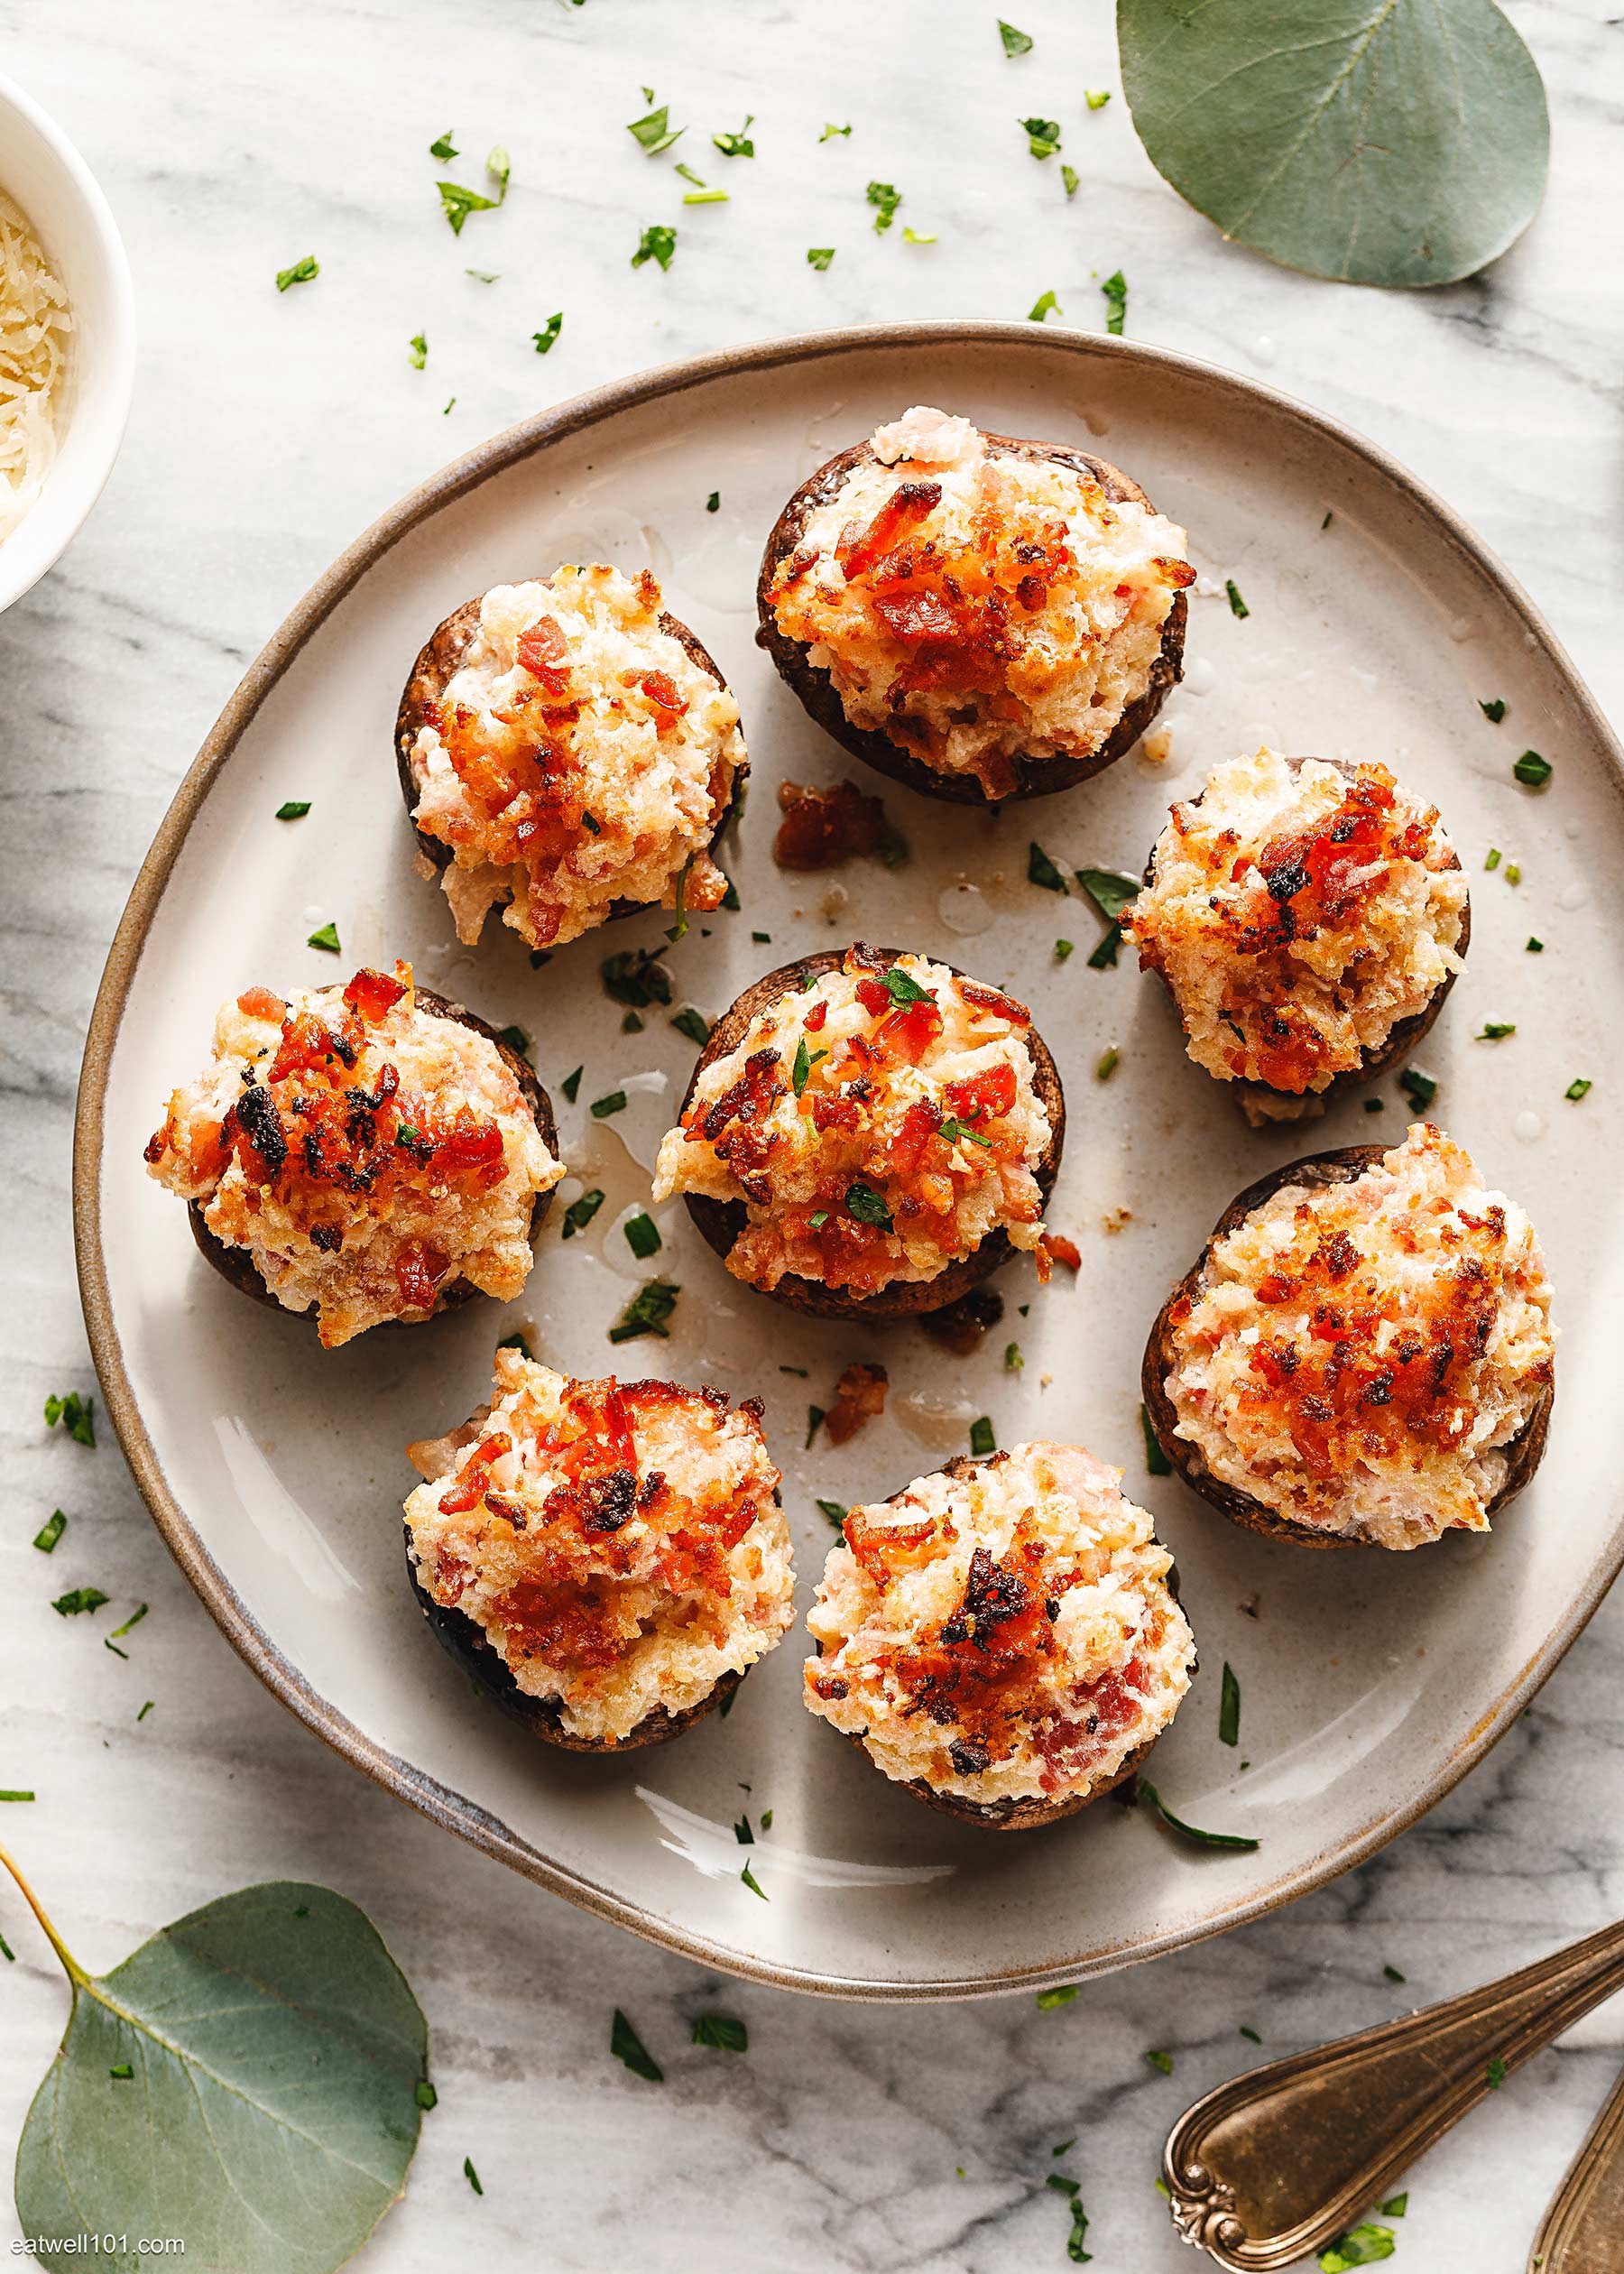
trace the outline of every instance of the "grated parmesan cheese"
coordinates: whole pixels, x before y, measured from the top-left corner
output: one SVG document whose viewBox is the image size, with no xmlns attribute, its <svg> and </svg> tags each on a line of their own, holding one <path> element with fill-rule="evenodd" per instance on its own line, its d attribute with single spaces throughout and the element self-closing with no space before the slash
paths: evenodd
<svg viewBox="0 0 1624 2274">
<path fill-rule="evenodd" d="M 36 501 L 55 457 L 57 441 L 55 411 L 73 322 L 66 291 L 49 266 L 24 216 L 12 199 L 0 190 L 0 541 L 12 532 Z"/>
</svg>

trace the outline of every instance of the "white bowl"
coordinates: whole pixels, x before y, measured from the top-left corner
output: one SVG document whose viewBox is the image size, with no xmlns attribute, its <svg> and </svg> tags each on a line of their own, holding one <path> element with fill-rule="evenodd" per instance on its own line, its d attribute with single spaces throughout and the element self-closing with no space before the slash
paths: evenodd
<svg viewBox="0 0 1624 2274">
<path fill-rule="evenodd" d="M 59 416 L 59 452 L 33 506 L 9 536 L 0 541 L 0 611 L 24 594 L 60 557 L 93 508 L 115 459 L 125 427 L 134 384 L 135 349 L 133 286 L 125 249 L 106 200 L 79 154 L 55 123 L 14 83 L 0 75 L 0 187 L 20 206 L 69 298 L 75 321 L 70 360 Z"/>
</svg>

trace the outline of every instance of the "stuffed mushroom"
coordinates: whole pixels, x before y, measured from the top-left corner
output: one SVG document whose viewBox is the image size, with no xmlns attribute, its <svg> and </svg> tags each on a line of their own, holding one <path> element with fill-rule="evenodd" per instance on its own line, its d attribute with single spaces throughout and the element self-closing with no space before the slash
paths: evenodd
<svg viewBox="0 0 1624 2274">
<path fill-rule="evenodd" d="M 709 852 L 748 769 L 737 705 L 715 663 L 688 627 L 662 609 L 660 584 L 645 570 L 633 581 L 612 568 L 564 566 L 546 578 L 492 587 L 445 620 L 419 655 L 399 708 L 395 739 L 399 776 L 421 851 L 438 874 L 462 942 L 475 944 L 494 905 L 532 949 L 549 949 L 646 905 L 703 912 L 719 905 L 728 883 Z"/>
<path fill-rule="evenodd" d="M 1137 484 L 1105 461 L 1078 448 L 983 432 L 967 420 L 920 405 L 829 460 L 790 499 L 769 539 L 758 584 L 759 640 L 816 722 L 866 763 L 927 795 L 977 806 L 1059 790 L 1098 773 L 1145 732 L 1180 673 L 1191 568 L 1184 531 L 1157 513 Z"/>
<path fill-rule="evenodd" d="M 861 944 L 802 957 L 755 983 L 715 1024 L 688 1086 L 678 1124 L 661 1142 L 653 1191 L 658 1200 L 681 1192 L 700 1231 L 736 1278 L 797 1308 L 826 1317 L 893 1317 L 934 1310 L 958 1297 L 1021 1248 L 1047 1276 L 1043 1210 L 1060 1161 L 1065 1108 L 1057 1067 L 1020 1003 L 926 957 Z"/>
<path fill-rule="evenodd" d="M 1416 1123 L 1397 1148 L 1350 1147 L 1286 1165 L 1242 1192 L 1221 1218 L 1204 1252 L 1158 1315 L 1145 1354 L 1141 1386 L 1160 1447 L 1189 1484 L 1239 1524 L 1303 1546 L 1416 1548 L 1455 1529 L 1478 1532 L 1529 1481 L 1543 1454 L 1554 1392 L 1551 1290 L 1534 1227 L 1517 1203 L 1489 1188 L 1468 1154 L 1433 1126 Z"/>
<path fill-rule="evenodd" d="M 150 1175 L 188 1202 L 192 1234 L 208 1262 L 239 1290 L 273 1307 L 315 1316 L 321 1343 L 331 1349 L 386 1321 L 417 1324 L 481 1292 L 506 1301 L 521 1292 L 533 1261 L 532 1238 L 562 1174 L 550 1104 L 524 1059 L 482 1019 L 414 984 L 411 965 L 397 961 L 392 975 L 364 967 L 344 985 L 299 991 L 288 998 L 258 985 L 225 1003 L 217 1016 L 212 1055 L 197 1079 L 172 1093 L 163 1123 L 144 1149 Z"/>
<path fill-rule="evenodd" d="M 1038 1441 L 980 1460 L 958 1459 L 883 1502 L 848 1511 L 842 1543 L 831 1550 L 807 1624 L 820 1650 L 804 1668 L 804 1703 L 861 1746 L 880 1771 L 932 1806 L 974 1823 L 1007 1831 L 1038 1826 L 1075 1812 L 1132 1774 L 1174 1715 L 1195 1672 L 1195 1642 L 1174 1591 L 1172 1558 L 1156 1539 L 1151 1517 L 1122 1496 L 1121 1473 L 1076 1446 Z"/>
<path fill-rule="evenodd" d="M 450 1437 L 408 1448 L 425 1480 L 405 1502 L 408 1570 L 420 1605 L 442 1644 L 499 1706 L 545 1742 L 582 1752 L 621 1749 L 667 1741 L 726 1699 L 753 1663 L 777 1645 L 794 1621 L 792 1551 L 755 1400 L 732 1410 L 724 1394 L 660 1381 L 571 1380 L 508 1347 L 497 1350 L 493 1400 Z"/>
<path fill-rule="evenodd" d="M 1378 763 L 1285 757 L 1264 749 L 1217 766 L 1196 798 L 1175 805 L 1145 872 L 1144 888 L 1120 918 L 1145 970 L 1159 974 L 1177 1010 L 1192 1059 L 1219 1080 L 1235 1084 L 1242 1108 L 1254 1124 L 1320 1114 L 1329 1095 L 1373 1078 L 1411 1054 L 1433 1023 L 1463 964 L 1470 932 L 1469 887 L 1438 812 Z"/>
</svg>

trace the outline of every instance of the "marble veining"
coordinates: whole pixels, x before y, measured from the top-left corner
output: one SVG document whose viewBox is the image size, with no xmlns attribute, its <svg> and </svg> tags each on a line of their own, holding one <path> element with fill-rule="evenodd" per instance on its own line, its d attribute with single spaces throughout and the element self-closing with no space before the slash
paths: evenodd
<svg viewBox="0 0 1624 2274">
<path fill-rule="evenodd" d="M 703 19 L 668 0 L 466 0 L 452 20 L 416 1 L 288 0 L 275 13 L 89 0 L 0 0 L 0 58 L 76 138 L 118 212 L 135 272 L 143 349 L 133 425 L 106 496 L 69 558 L 0 622 L 0 838 L 7 849 L 0 1076 L 11 1191 L 0 1576 L 0 1785 L 37 1790 L 1 1825 L 81 1958 L 109 1964 L 160 1922 L 230 1886 L 281 1875 L 327 1881 L 368 1908 L 429 2011 L 438 2092 L 408 2191 L 363 2260 L 383 2274 L 457 2262 L 589 2269 L 983 2274 L 1065 2262 L 1066 2203 L 1043 2182 L 1057 2168 L 1082 2180 L 1096 2266 L 1124 2274 L 1189 2266 L 1153 2186 L 1161 2138 L 1182 2105 L 1241 2066 L 1455 1991 L 1605 1922 L 1624 1905 L 1624 1612 L 1606 1605 L 1521 1724 L 1433 1814 L 1360 1871 L 1248 1930 L 1094 1984 L 1051 2012 L 1023 1998 L 950 2008 L 837 2006 L 717 1979 L 553 1900 L 393 1803 L 314 1742 L 256 1685 L 188 1593 L 104 1431 L 94 1454 L 40 1427 L 44 1395 L 90 1381 L 73 1276 L 68 1179 L 77 1062 L 107 940 L 167 798 L 251 656 L 333 555 L 414 481 L 516 417 L 643 365 L 753 337 L 880 317 L 1018 316 L 1052 288 L 1069 323 L 1103 325 L 1098 277 L 1125 270 L 1130 332 L 1260 376 L 1373 434 L 1463 511 L 1527 587 L 1614 716 L 1623 707 L 1617 402 L 1624 285 L 1601 226 L 1616 207 L 1624 35 L 1604 0 L 1512 0 L 1552 97 L 1552 187 L 1534 229 L 1486 275 L 1437 294 L 1359 293 L 1294 276 L 1224 245 L 1153 176 L 1121 103 L 1107 6 L 1020 0 L 1033 53 L 1006 63 L 990 7 L 830 0 L 817 14 L 715 0 Z M 1542 2205 L 1613 2079 L 1624 2023 L 1606 2008 L 1510 2082 L 1415 2174 L 1396 2264 L 1518 2274 Z M 64 1984 L 17 1901 L 0 1888 L 0 1923 L 17 1961 L 0 1967 L 0 2139 L 8 2151 L 66 2014 Z M 427 143 L 451 125 L 466 183 L 497 140 L 514 162 L 506 208 L 446 229 Z M 121 1662 L 49 1597 L 87 1580 L 152 1610 Z M 650 161 L 623 131 L 649 84 L 690 132 L 673 154 Z M 1069 203 L 1014 121 L 1056 116 L 1083 185 Z M 668 2072 L 655 2088 L 610 2059 L 609 2013 L 620 2003 Z M 709 2008 L 745 2019 L 752 2049 L 741 2059 L 690 2046 L 693 2017 Z M 876 238 L 863 190 L 876 175 L 905 192 L 897 228 Z M 670 273 L 628 263 L 652 220 L 679 228 Z M 727 206 L 682 208 L 677 156 L 733 193 Z M 758 157 L 728 161 L 708 141 L 751 111 Z M 49 1566 L 28 1543 L 56 1505 L 71 1529 Z M 278 297 L 273 273 L 312 251 L 318 282 Z M 559 308 L 565 328 L 545 361 L 530 339 Z M 806 264 L 808 244 L 838 247 L 826 273 Z M 1084 87 L 1118 90 L 1090 115 Z"/>
</svg>

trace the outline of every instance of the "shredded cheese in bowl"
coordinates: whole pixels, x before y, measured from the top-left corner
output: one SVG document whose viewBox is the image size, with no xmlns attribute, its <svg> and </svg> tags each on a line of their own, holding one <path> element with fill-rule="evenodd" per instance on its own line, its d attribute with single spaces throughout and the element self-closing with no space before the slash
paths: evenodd
<svg viewBox="0 0 1624 2274">
<path fill-rule="evenodd" d="M 57 421 L 73 321 L 68 297 L 20 208 L 0 190 L 0 541 L 9 535 L 36 502 L 57 453 Z"/>
</svg>

